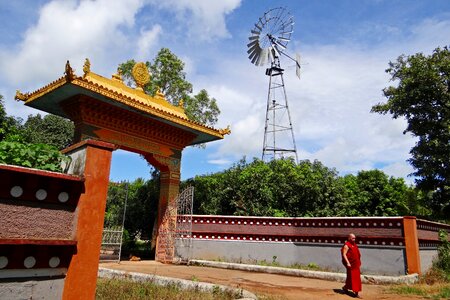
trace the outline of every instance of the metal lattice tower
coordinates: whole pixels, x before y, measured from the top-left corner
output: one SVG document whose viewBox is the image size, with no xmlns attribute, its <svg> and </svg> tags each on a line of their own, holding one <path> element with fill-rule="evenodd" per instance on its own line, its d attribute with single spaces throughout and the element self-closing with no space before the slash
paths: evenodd
<svg viewBox="0 0 450 300">
<path fill-rule="evenodd" d="M 267 101 L 263 147 L 262 160 L 266 161 L 268 160 L 289 157 L 295 157 L 295 161 L 298 162 L 298 157 L 297 153 L 294 133 L 292 123 L 284 81 L 283 74 L 284 70 L 280 66 L 279 57 L 275 56 L 275 58 L 271 65 L 271 67 L 266 70 L 266 75 L 269 76 L 269 85 Z"/>
</svg>

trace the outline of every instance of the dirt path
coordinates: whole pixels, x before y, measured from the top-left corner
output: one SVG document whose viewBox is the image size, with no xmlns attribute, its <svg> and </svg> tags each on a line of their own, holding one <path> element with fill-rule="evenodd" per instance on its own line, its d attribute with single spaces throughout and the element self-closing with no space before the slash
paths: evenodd
<svg viewBox="0 0 450 300">
<path fill-rule="evenodd" d="M 354 299 L 341 291 L 342 283 L 308 278 L 280 275 L 214 268 L 179 265 L 171 265 L 163 264 L 153 261 L 148 261 L 134 262 L 124 261 L 119 264 L 115 263 L 101 263 L 100 266 L 102 267 L 127 271 L 171 277 L 225 285 L 235 287 L 242 288 L 254 293 L 263 299 L 267 296 L 273 299 L 284 299 L 288 300 L 307 299 Z M 398 300 L 425 299 L 421 297 L 395 295 L 384 292 L 386 286 L 364 284 L 362 293 L 363 299 L 400 299 Z"/>
</svg>

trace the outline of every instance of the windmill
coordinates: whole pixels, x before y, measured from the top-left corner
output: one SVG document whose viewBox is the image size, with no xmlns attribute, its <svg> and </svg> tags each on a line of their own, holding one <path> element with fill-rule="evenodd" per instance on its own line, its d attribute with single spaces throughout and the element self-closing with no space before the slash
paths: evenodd
<svg viewBox="0 0 450 300">
<path fill-rule="evenodd" d="M 286 53 L 286 48 L 293 32 L 294 22 L 292 15 L 283 7 L 277 7 L 269 10 L 256 22 L 249 38 L 250 42 L 247 44 L 249 57 L 250 61 L 257 66 L 262 66 L 270 64 L 265 73 L 269 78 L 269 84 L 267 104 L 262 159 L 266 161 L 272 159 L 294 156 L 297 163 L 298 159 L 294 134 L 287 98 L 283 75 L 284 71 L 281 67 L 280 60 L 281 55 L 295 62 L 296 68 L 296 75 L 300 80 L 300 56 L 297 54 L 295 59 Z"/>
</svg>

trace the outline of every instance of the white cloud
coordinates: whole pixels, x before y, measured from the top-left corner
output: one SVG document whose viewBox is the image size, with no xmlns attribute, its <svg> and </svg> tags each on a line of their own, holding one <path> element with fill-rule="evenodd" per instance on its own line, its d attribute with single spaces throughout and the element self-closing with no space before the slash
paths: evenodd
<svg viewBox="0 0 450 300">
<path fill-rule="evenodd" d="M 226 38 L 231 36 L 226 27 L 225 16 L 230 13 L 240 5 L 241 0 L 224 0 L 220 1 L 200 0 L 166 0 L 164 1 L 153 1 L 153 4 L 170 11 L 174 11 L 179 21 L 180 21 L 186 24 L 182 28 L 189 36 L 198 40 L 208 40 L 218 38 Z"/>
<path fill-rule="evenodd" d="M 80 70 L 85 58 L 89 57 L 95 70 L 97 65 L 106 68 L 119 62 L 113 61 L 130 41 L 124 34 L 121 27 L 129 28 L 134 25 L 134 16 L 144 3 L 140 0 L 116 1 L 99 0 L 95 1 L 53 1 L 44 5 L 39 12 L 39 18 L 36 24 L 28 29 L 24 34 L 23 41 L 12 49 L 0 51 L 0 68 L 9 76 L 4 79 L 15 85 L 28 86 L 32 83 L 34 88 L 57 78 L 56 74 L 63 75 L 65 61 L 69 59 L 76 70 Z"/>
<path fill-rule="evenodd" d="M 136 59 L 140 60 L 144 60 L 148 59 L 149 53 L 151 53 L 153 48 L 156 44 L 157 46 L 158 39 L 161 33 L 162 33 L 162 29 L 160 25 L 158 24 L 149 29 L 150 30 L 141 29 L 139 38 L 138 39 L 137 44 Z"/>
<path fill-rule="evenodd" d="M 208 163 L 215 165 L 228 165 L 232 163 L 232 161 L 224 159 L 211 159 L 213 160 L 208 160 Z"/>
<path fill-rule="evenodd" d="M 406 175 L 410 174 L 414 171 L 411 165 L 399 162 L 397 162 L 388 165 L 382 168 L 382 172 L 383 171 L 391 176 L 398 177 L 403 177 L 405 180 L 407 184 L 414 184 L 414 177 L 406 176 Z"/>
</svg>

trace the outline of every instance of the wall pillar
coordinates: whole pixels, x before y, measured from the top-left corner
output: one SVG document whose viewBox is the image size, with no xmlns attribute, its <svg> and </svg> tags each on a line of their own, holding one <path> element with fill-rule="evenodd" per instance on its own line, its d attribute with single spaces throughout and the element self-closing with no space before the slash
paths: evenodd
<svg viewBox="0 0 450 300">
<path fill-rule="evenodd" d="M 77 244 L 77 250 L 70 263 L 65 281 L 63 295 L 63 299 L 94 299 L 95 295 L 101 243 L 109 179 L 112 152 L 115 148 L 114 144 L 91 140 L 86 140 L 74 145 L 63 151 L 66 154 L 72 156 L 72 161 L 69 172 L 84 176 L 85 180 L 85 192 L 80 197 L 78 205 L 76 234 Z"/>
<path fill-rule="evenodd" d="M 405 242 L 405 247 L 407 267 L 407 274 L 412 274 L 414 273 L 421 274 L 421 265 L 420 258 L 418 237 L 417 230 L 416 217 L 410 216 L 404 216 L 403 219 L 403 227 L 404 233 L 403 231 Z"/>
</svg>

